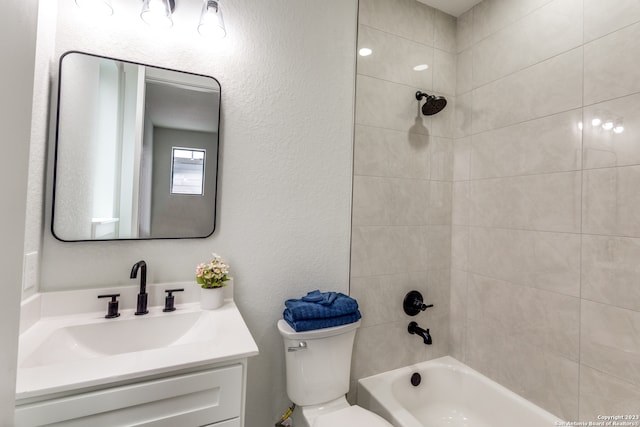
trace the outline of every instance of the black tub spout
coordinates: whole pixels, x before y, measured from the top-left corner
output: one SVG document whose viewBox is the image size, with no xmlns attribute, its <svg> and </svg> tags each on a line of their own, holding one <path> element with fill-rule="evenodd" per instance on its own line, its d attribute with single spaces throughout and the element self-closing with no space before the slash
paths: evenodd
<svg viewBox="0 0 640 427">
<path fill-rule="evenodd" d="M 431 345 L 432 343 L 432 339 L 428 329 L 424 329 L 420 328 L 416 322 L 411 322 L 408 326 L 408 332 L 411 334 L 416 334 L 422 337 L 424 342 L 424 344 Z"/>
</svg>

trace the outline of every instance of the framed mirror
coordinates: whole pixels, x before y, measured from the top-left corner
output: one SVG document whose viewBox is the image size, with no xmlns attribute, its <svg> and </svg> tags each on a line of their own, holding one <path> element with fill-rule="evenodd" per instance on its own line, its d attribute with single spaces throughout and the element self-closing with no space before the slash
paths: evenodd
<svg viewBox="0 0 640 427">
<path fill-rule="evenodd" d="M 217 176 L 219 144 L 220 88 L 218 81 L 211 77 L 161 68 L 78 52 L 66 52 L 60 60 L 53 197 L 52 232 L 57 239 L 64 241 L 177 238 L 202 238 L 212 234 L 215 227 Z"/>
</svg>

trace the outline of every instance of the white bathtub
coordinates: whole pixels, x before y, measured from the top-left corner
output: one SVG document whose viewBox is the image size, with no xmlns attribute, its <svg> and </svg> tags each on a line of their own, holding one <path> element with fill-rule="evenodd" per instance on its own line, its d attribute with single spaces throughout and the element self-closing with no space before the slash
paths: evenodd
<svg viewBox="0 0 640 427">
<path fill-rule="evenodd" d="M 357 398 L 359 405 L 380 415 L 397 427 L 543 427 L 560 425 L 561 420 L 509 390 L 449 356 L 440 358 L 387 372 L 359 380 Z M 421 384 L 414 387 L 411 383 L 411 376 L 416 372 L 421 375 Z"/>
</svg>

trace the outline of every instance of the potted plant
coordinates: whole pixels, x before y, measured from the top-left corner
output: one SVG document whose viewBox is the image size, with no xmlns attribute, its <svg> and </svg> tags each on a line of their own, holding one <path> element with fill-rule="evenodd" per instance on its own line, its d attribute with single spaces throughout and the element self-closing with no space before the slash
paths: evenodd
<svg viewBox="0 0 640 427">
<path fill-rule="evenodd" d="M 228 264 L 222 260 L 220 256 L 214 253 L 212 256 L 212 260 L 207 263 L 201 263 L 197 265 L 196 272 L 196 282 L 201 285 L 201 309 L 215 309 L 221 306 L 224 302 L 224 287 L 227 285 L 229 268 Z"/>
</svg>

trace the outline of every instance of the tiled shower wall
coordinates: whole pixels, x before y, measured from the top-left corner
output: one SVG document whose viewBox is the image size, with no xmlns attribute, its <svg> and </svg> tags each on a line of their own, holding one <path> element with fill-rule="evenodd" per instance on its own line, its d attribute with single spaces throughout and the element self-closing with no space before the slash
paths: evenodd
<svg viewBox="0 0 640 427">
<path fill-rule="evenodd" d="M 358 56 L 357 68 L 351 273 L 351 294 L 359 301 L 363 317 L 355 342 L 352 375 L 355 379 L 447 354 L 448 348 L 451 239 L 451 212 L 453 164 L 456 62 L 456 19 L 413 0 L 359 0 L 358 48 L 370 48 L 371 56 Z M 429 118 L 421 114 L 415 95 L 417 90 L 446 96 L 450 104 L 442 112 Z M 420 290 L 435 307 L 413 318 L 403 313 L 402 304 L 405 293 L 413 289 Z M 426 346 L 419 337 L 407 334 L 409 320 L 416 320 L 423 328 L 430 328 L 434 345 Z M 427 70 L 415 71 L 414 66 L 428 64 Z"/>
<path fill-rule="evenodd" d="M 605 2 L 601 0 L 486 0 L 458 18 L 457 35 L 456 131 L 453 185 L 450 354 L 566 420 L 591 420 L 600 415 L 638 414 L 640 410 L 640 83 L 640 2 L 632 0 Z M 594 118 L 625 126 L 621 134 L 603 128 Z"/>
</svg>

